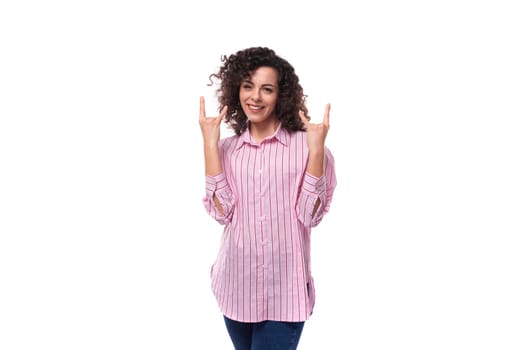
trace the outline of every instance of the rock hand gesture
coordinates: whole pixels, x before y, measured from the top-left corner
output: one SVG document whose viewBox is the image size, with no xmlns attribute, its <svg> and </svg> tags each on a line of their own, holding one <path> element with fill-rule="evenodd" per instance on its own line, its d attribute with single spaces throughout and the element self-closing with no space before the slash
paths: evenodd
<svg viewBox="0 0 525 350">
<path fill-rule="evenodd" d="M 220 139 L 220 132 L 221 122 L 227 111 L 227 106 L 223 107 L 218 117 L 206 117 L 204 97 L 200 96 L 200 104 L 199 123 L 201 130 L 204 144 L 205 166 L 206 175 L 213 176 L 217 175 L 222 172 L 222 165 L 220 161 L 218 144 Z"/>
<path fill-rule="evenodd" d="M 309 157 L 307 169 L 307 172 L 314 176 L 319 177 L 324 174 L 324 150 L 326 137 L 329 129 L 329 124 L 330 104 L 326 104 L 323 122 L 318 124 L 314 123 L 310 123 L 302 111 L 298 113 L 305 127 L 307 135 L 307 146 L 309 150 Z"/>
</svg>

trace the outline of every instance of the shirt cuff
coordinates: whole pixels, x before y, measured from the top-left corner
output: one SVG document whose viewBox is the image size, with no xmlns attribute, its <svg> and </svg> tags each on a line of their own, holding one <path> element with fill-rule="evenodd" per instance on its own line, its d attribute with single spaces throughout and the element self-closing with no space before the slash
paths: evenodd
<svg viewBox="0 0 525 350">
<path fill-rule="evenodd" d="M 320 177 L 316 177 L 306 172 L 304 178 L 303 185 L 303 189 L 309 192 L 314 193 L 320 193 L 324 191 L 326 183 L 326 178 L 324 174 Z"/>
<path fill-rule="evenodd" d="M 206 180 L 206 189 L 208 193 L 214 193 L 220 191 L 220 190 L 225 188 L 228 186 L 224 172 L 222 172 L 215 176 L 209 176 L 207 175 L 205 176 Z"/>
</svg>

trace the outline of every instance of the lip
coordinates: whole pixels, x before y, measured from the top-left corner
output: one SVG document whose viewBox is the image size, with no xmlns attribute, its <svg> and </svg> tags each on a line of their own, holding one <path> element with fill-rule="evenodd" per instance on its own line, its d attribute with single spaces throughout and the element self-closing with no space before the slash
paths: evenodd
<svg viewBox="0 0 525 350">
<path fill-rule="evenodd" d="M 252 111 L 255 112 L 259 112 L 263 110 L 264 110 L 264 106 L 249 104 L 247 104 L 248 108 Z"/>
</svg>

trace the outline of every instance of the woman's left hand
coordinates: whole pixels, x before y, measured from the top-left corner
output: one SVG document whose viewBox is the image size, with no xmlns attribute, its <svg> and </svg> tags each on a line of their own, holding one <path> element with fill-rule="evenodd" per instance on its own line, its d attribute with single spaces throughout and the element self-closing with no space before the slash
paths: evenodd
<svg viewBox="0 0 525 350">
<path fill-rule="evenodd" d="M 322 123 L 310 123 L 302 111 L 299 112 L 300 117 L 304 124 L 307 134 L 307 145 L 310 152 L 324 151 L 324 147 L 325 141 L 329 128 L 329 124 L 330 104 L 327 104 L 325 108 L 324 118 Z"/>
</svg>

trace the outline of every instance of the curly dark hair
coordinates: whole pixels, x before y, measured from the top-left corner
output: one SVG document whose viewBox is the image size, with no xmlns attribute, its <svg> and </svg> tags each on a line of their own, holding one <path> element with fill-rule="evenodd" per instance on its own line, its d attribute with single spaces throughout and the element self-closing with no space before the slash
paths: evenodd
<svg viewBox="0 0 525 350">
<path fill-rule="evenodd" d="M 292 65 L 287 61 L 279 56 L 271 49 L 264 47 L 252 47 L 237 52 L 228 56 L 221 56 L 222 65 L 217 72 L 208 76 L 212 85 L 214 78 L 221 82 L 216 92 L 220 111 L 224 106 L 228 107 L 224 120 L 239 136 L 248 126 L 248 119 L 241 107 L 239 96 L 240 87 L 243 80 L 250 77 L 258 67 L 270 67 L 276 69 L 278 73 L 278 97 L 275 112 L 277 118 L 281 123 L 281 127 L 289 131 L 304 131 L 304 126 L 298 113 L 302 110 L 309 121 L 308 111 L 305 104 L 306 95 L 303 94 L 303 89 Z"/>
</svg>

